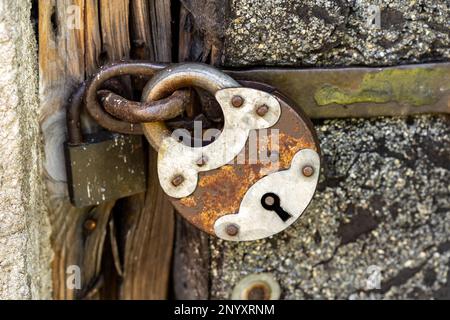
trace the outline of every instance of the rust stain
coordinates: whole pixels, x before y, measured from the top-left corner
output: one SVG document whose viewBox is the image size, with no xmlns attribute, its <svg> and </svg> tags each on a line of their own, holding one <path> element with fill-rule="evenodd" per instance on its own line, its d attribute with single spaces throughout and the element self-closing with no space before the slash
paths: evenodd
<svg viewBox="0 0 450 320">
<path fill-rule="evenodd" d="M 217 174 L 216 174 L 212 176 L 205 176 L 200 179 L 199 183 L 199 187 L 201 187 L 206 188 L 211 187 L 215 184 L 217 184 L 218 180 L 223 179 L 229 178 L 231 174 L 232 176 L 233 174 L 233 167 L 230 165 L 226 165 L 226 166 L 219 168 Z"/>
<path fill-rule="evenodd" d="M 180 203 L 187 207 L 189 207 L 191 208 L 196 206 L 197 204 L 195 197 L 191 196 L 191 197 L 184 198 L 180 200 Z"/>
</svg>

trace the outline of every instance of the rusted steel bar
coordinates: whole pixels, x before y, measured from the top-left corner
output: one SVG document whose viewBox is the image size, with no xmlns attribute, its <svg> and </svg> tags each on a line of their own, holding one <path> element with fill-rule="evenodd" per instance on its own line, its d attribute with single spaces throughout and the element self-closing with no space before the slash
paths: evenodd
<svg viewBox="0 0 450 320">
<path fill-rule="evenodd" d="M 164 121 L 172 119 L 183 114 L 187 107 L 191 102 L 191 90 L 180 90 L 175 92 L 168 98 L 152 102 L 137 102 L 128 100 L 123 97 L 108 90 L 101 90 L 97 93 L 101 100 L 102 105 L 108 113 L 119 119 L 135 124 L 157 121 Z"/>
<path fill-rule="evenodd" d="M 309 117 L 317 119 L 324 118 L 371 117 L 384 116 L 401 116 L 428 113 L 450 113 L 450 63 L 437 63 L 431 64 L 410 65 L 380 68 L 292 69 L 269 68 L 242 70 L 229 70 L 225 72 L 237 80 L 249 80 L 266 83 L 276 88 L 298 104 Z"/>
</svg>

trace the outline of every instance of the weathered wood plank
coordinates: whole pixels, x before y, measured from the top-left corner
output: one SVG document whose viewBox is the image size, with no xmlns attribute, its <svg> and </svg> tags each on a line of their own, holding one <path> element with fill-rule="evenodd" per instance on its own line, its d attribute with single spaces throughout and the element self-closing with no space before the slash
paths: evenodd
<svg viewBox="0 0 450 320">
<path fill-rule="evenodd" d="M 130 37 L 128 25 L 129 25 L 129 0 L 100 0 L 100 17 L 102 40 L 103 54 L 106 54 L 105 60 L 110 61 L 117 61 L 125 58 L 129 58 L 130 50 Z"/>
<path fill-rule="evenodd" d="M 225 30 L 226 21 L 229 15 L 230 0 L 181 0 L 182 7 L 181 16 L 181 30 L 186 29 L 186 25 L 190 28 L 191 37 L 197 40 L 191 41 L 190 52 L 190 56 L 197 61 L 208 63 L 219 67 L 223 62 L 223 53 Z M 180 43 L 183 43 L 183 39 L 180 37 Z"/>
<path fill-rule="evenodd" d="M 153 41 L 153 46 L 155 54 L 155 62 L 172 62 L 172 47 L 171 4 L 171 0 L 158 0 L 160 1 L 149 0 L 149 4 L 151 28 L 152 35 Z"/>
<path fill-rule="evenodd" d="M 180 216 L 177 216 L 176 235 L 176 242 L 174 256 L 173 268 L 174 298 L 178 300 L 204 300 L 209 299 L 210 293 L 209 294 L 210 274 L 209 276 L 210 262 L 209 237 L 205 234 L 190 224 Z"/>
<path fill-rule="evenodd" d="M 139 200 L 145 200 L 142 207 L 138 204 L 143 203 L 135 199 L 128 201 L 127 208 L 128 216 L 126 221 L 124 233 L 125 237 L 124 276 L 121 293 L 121 299 L 129 300 L 136 299 L 167 299 L 169 291 L 170 263 L 171 265 L 174 228 L 174 215 L 173 208 L 164 195 L 156 179 L 149 182 L 149 189 L 146 195 Z M 156 154 L 152 151 L 149 161 L 149 169 L 156 173 Z M 133 213 L 132 207 L 136 208 Z M 149 177 L 154 178 L 154 174 Z"/>
<path fill-rule="evenodd" d="M 148 0 L 134 0 L 131 4 L 131 19 L 132 41 L 132 59 L 147 59 L 154 62 L 155 56 L 155 52 L 152 44 L 153 44 L 150 22 L 150 17 L 149 4 Z"/>
<path fill-rule="evenodd" d="M 85 30 L 84 35 L 85 33 L 85 68 L 88 76 L 93 74 L 97 70 L 100 65 L 100 59 L 102 48 L 102 43 L 100 30 L 99 5 L 98 0 L 85 0 L 85 22 L 84 26 Z"/>
<path fill-rule="evenodd" d="M 71 93 L 70 90 L 64 90 L 68 87 L 74 87 L 84 79 L 85 72 L 84 55 L 84 35 L 81 30 L 71 29 L 65 21 L 68 21 L 69 17 L 67 8 L 71 6 L 77 6 L 82 9 L 84 6 L 84 0 L 64 0 L 60 1 L 52 0 L 39 2 L 39 55 L 40 77 L 40 86 L 41 96 L 44 100 L 42 107 L 41 119 L 46 119 L 52 114 L 58 111 L 63 111 L 62 106 L 67 100 Z"/>
<path fill-rule="evenodd" d="M 94 46 L 99 57 L 97 62 L 101 65 L 117 61 L 123 59 L 128 59 L 130 56 L 130 51 L 129 14 L 130 0 L 114 0 L 110 1 L 104 0 L 99 0 L 99 22 L 101 38 L 101 48 L 100 53 L 96 45 L 92 43 L 86 44 L 86 46 Z M 117 284 L 118 278 L 123 276 L 121 261 L 119 253 L 117 236 L 115 233 L 117 222 L 112 215 L 108 222 L 109 232 L 108 231 L 109 244 L 105 251 L 105 255 L 103 262 L 103 268 L 102 273 L 105 280 L 99 293 L 99 297 L 109 299 L 118 297 L 120 289 Z M 128 87 L 125 89 L 130 89 L 130 84 L 128 76 L 121 82 Z M 122 214 L 126 216 L 131 213 L 127 208 L 123 208 Z M 122 201 L 132 201 L 137 197 L 133 197 Z"/>
<path fill-rule="evenodd" d="M 56 1 L 39 1 L 39 48 L 41 115 L 40 119 L 45 143 L 46 160 L 44 173 L 49 193 L 49 214 L 52 225 L 52 245 L 55 253 L 53 267 L 54 299 L 78 299 L 86 297 L 93 298 L 99 297 L 95 290 L 91 292 L 101 280 L 101 263 L 108 222 L 114 202 L 106 203 L 94 209 L 77 209 L 72 207 L 68 199 L 63 148 L 66 137 L 65 109 L 70 96 L 88 74 L 92 73 L 98 66 L 97 59 L 100 40 L 98 24 L 98 19 L 95 14 L 96 0 L 60 0 Z M 77 266 L 81 272 L 82 289 L 67 287 L 67 271 L 70 266 Z"/>
<path fill-rule="evenodd" d="M 130 57 L 130 52 L 138 52 L 137 58 L 168 62 L 172 61 L 172 34 L 170 1 L 124 0 L 73 0 L 43 2 L 41 6 L 40 33 L 41 75 L 41 95 L 45 104 L 42 119 L 48 150 L 48 175 L 54 231 L 53 240 L 56 254 L 54 262 L 55 299 L 90 298 L 103 297 L 112 273 L 102 273 L 102 264 L 123 271 L 123 277 L 119 296 L 124 299 L 162 299 L 168 296 L 174 233 L 174 211 L 159 186 L 156 173 L 156 155 L 151 151 L 149 174 L 149 191 L 144 195 L 138 195 L 122 201 L 120 206 L 122 217 L 114 222 L 119 231 L 119 239 L 114 233 L 106 233 L 111 221 L 111 213 L 114 203 L 107 203 L 92 211 L 75 209 L 68 203 L 61 146 L 64 139 L 65 125 L 64 108 L 69 96 L 80 82 L 93 73 L 101 64 Z M 190 268 L 196 269 L 200 259 L 202 277 L 192 297 L 208 297 L 208 283 L 207 270 L 209 263 L 208 238 L 189 226 L 180 224 L 179 239 L 194 239 L 186 246 L 182 246 L 180 250 L 186 253 L 191 247 L 200 248 L 200 256 L 188 261 L 184 258 L 178 261 L 186 261 Z M 84 287 L 79 292 L 66 289 L 66 270 L 69 265 L 77 265 L 82 267 Z M 74 30 L 58 22 L 67 20 L 69 5 L 78 5 L 83 28 Z M 104 245 L 107 234 L 112 238 L 112 251 L 107 249 L 107 261 L 114 257 L 115 263 L 105 261 Z M 180 266 L 174 273 L 186 274 L 190 280 L 197 278 L 189 275 L 188 268 Z M 198 41 L 185 46 L 198 46 Z M 122 257 L 118 254 L 117 246 L 121 249 Z M 87 230 L 86 225 L 96 228 Z M 103 275 L 108 276 L 108 281 L 104 280 Z M 130 36 L 128 25 L 133 32 Z"/>
<path fill-rule="evenodd" d="M 202 39 L 199 34 L 196 30 L 194 24 L 194 18 L 190 12 L 182 5 L 180 8 L 179 33 L 178 58 L 180 62 L 187 61 L 203 61 L 203 43 Z"/>
<path fill-rule="evenodd" d="M 55 298 L 62 299 L 73 296 L 73 292 L 66 292 L 65 283 L 67 259 L 73 262 L 77 259 L 70 258 L 64 243 L 64 235 L 68 233 L 72 234 L 74 232 L 72 227 L 79 212 L 74 212 L 66 200 L 64 162 L 61 147 L 65 139 L 64 116 L 63 108 L 69 95 L 65 88 L 84 79 L 84 62 L 81 58 L 83 53 L 82 46 L 76 46 L 77 43 L 83 44 L 80 40 L 81 35 L 75 30 L 68 31 L 63 26 L 59 26 L 58 21 L 63 21 L 66 12 L 58 12 L 57 1 L 39 1 L 39 32 L 40 36 L 39 51 L 41 112 L 41 120 L 45 143 L 46 158 L 45 169 L 45 176 L 50 194 L 49 214 L 53 229 L 52 240 L 55 252 L 53 278 Z M 74 58 L 69 65 L 67 59 L 69 50 Z M 60 3 L 60 7 L 69 4 L 65 1 Z M 64 37 L 60 36 L 65 33 Z"/>
</svg>

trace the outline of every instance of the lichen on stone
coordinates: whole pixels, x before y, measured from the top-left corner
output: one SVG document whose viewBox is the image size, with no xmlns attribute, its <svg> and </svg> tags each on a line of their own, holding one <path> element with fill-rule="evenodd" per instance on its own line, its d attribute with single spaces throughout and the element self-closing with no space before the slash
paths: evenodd
<svg viewBox="0 0 450 320">
<path fill-rule="evenodd" d="M 366 74 L 362 80 L 358 88 L 346 88 L 345 82 L 339 87 L 326 84 L 315 93 L 315 101 L 321 106 L 335 103 L 343 105 L 366 102 L 369 103 L 385 103 L 394 101 L 403 104 L 407 104 L 415 106 L 421 106 L 434 104 L 441 96 L 442 92 L 450 90 L 450 76 L 446 70 L 438 69 L 417 69 L 387 69 L 377 72 Z"/>
</svg>

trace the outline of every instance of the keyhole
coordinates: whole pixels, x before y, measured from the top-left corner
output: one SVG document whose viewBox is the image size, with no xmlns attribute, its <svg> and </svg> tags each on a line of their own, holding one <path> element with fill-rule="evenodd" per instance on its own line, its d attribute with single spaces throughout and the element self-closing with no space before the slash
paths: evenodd
<svg viewBox="0 0 450 320">
<path fill-rule="evenodd" d="M 292 218 L 292 215 L 285 211 L 281 206 L 281 201 L 278 195 L 277 195 L 273 193 L 267 193 L 262 197 L 261 202 L 261 203 L 264 208 L 265 209 L 269 211 L 274 211 L 280 218 L 283 222 L 285 222 Z"/>
</svg>

